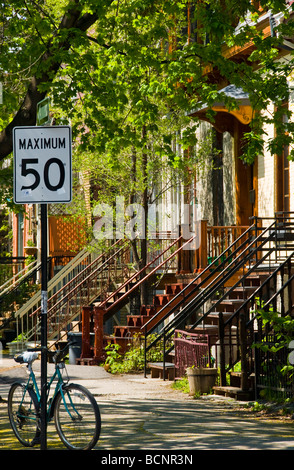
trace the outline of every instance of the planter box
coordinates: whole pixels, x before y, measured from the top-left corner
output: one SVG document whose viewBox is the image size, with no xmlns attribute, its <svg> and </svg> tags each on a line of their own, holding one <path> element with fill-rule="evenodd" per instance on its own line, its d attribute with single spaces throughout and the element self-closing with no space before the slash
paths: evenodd
<svg viewBox="0 0 294 470">
<path fill-rule="evenodd" d="M 18 353 L 21 353 L 27 350 L 27 348 L 32 348 L 36 347 L 36 343 L 34 342 L 28 342 L 22 343 L 21 341 L 17 342 L 16 341 L 14 342 L 6 343 L 6 347 L 8 347 L 9 351 L 9 355 L 11 355 L 13 356 Z"/>
<path fill-rule="evenodd" d="M 25 345 L 20 342 L 8 342 L 10 343 L 6 343 L 6 347 L 7 347 L 9 351 L 9 355 L 13 356 L 18 353 L 23 352 L 25 349 Z"/>
<path fill-rule="evenodd" d="M 38 249 L 37 247 L 33 246 L 26 246 L 25 245 L 24 250 L 27 256 L 28 255 L 35 255 L 37 253 Z"/>
<path fill-rule="evenodd" d="M 187 368 L 187 374 L 189 385 L 190 390 L 189 394 L 193 396 L 196 393 L 208 393 L 212 388 L 215 384 L 218 371 L 216 368 Z"/>
</svg>

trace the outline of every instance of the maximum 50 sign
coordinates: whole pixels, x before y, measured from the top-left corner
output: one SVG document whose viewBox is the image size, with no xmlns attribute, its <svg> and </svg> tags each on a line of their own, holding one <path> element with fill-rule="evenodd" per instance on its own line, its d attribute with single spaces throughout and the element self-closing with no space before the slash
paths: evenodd
<svg viewBox="0 0 294 470">
<path fill-rule="evenodd" d="M 14 202 L 18 204 L 33 203 L 56 203 L 61 202 L 66 203 L 71 201 L 72 193 L 72 172 L 71 139 L 71 128 L 68 126 L 63 126 L 41 127 L 32 126 L 30 127 L 14 127 L 13 134 L 14 172 Z"/>
</svg>

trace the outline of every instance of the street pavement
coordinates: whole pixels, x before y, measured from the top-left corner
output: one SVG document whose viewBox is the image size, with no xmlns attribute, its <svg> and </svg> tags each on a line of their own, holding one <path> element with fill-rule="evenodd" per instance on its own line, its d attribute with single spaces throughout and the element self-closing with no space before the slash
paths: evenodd
<svg viewBox="0 0 294 470">
<path fill-rule="evenodd" d="M 240 403 L 234 400 L 218 396 L 212 396 L 195 399 L 171 387 L 171 382 L 147 377 L 142 374 L 114 375 L 108 373 L 101 367 L 68 365 L 67 369 L 71 382 L 80 383 L 91 391 L 99 404 L 102 422 L 102 428 L 99 441 L 94 450 L 101 451 L 101 458 L 117 458 L 119 451 L 123 455 L 130 454 L 134 451 L 159 453 L 167 451 L 180 456 L 183 451 L 187 456 L 196 451 L 213 450 L 247 451 L 258 450 L 294 450 L 294 421 L 290 419 L 281 421 L 276 420 L 254 418 L 252 414 L 242 412 L 239 408 Z M 11 382 L 27 377 L 26 367 L 15 363 L 12 359 L 2 359 L 0 363 L 0 451 L 10 450 L 24 450 L 11 431 L 8 419 L 6 401 Z M 47 436 L 48 450 L 64 450 L 64 446 L 57 437 L 54 424 L 49 423 Z M 37 377 L 40 377 L 40 361 L 35 361 L 34 367 Z M 48 364 L 48 377 L 53 369 L 53 365 Z M 107 462 L 107 464 L 128 462 Z M 113 451 L 116 457 L 111 457 Z"/>
</svg>

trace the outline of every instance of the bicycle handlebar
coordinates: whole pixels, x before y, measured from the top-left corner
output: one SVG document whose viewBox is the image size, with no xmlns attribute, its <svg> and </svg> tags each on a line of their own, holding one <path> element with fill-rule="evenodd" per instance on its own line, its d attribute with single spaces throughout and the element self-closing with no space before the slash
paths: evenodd
<svg viewBox="0 0 294 470">
<path fill-rule="evenodd" d="M 53 360 L 56 363 L 60 362 L 65 356 L 70 345 L 74 343 L 71 341 L 69 341 L 62 350 L 59 349 L 55 351 L 49 351 L 48 347 L 45 346 L 43 347 L 28 348 L 27 351 L 32 352 L 39 352 L 46 351 L 47 353 L 49 352 L 52 354 Z"/>
<path fill-rule="evenodd" d="M 70 341 L 69 341 L 62 350 L 60 350 L 52 351 L 53 355 L 53 360 L 57 365 L 57 363 L 62 361 L 62 360 L 65 356 L 67 353 L 69 346 L 74 343 Z"/>
</svg>

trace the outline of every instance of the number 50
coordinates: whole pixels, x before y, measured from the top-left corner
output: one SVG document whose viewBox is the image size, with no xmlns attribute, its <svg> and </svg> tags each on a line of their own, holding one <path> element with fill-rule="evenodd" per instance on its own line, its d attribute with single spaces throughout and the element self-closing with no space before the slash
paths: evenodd
<svg viewBox="0 0 294 470">
<path fill-rule="evenodd" d="M 65 179 L 65 171 L 63 163 L 60 159 L 56 158 L 50 158 L 46 163 L 44 167 L 44 171 L 43 175 L 45 186 L 51 191 L 56 191 L 63 187 Z M 32 158 L 30 159 L 22 159 L 21 166 L 21 175 L 25 177 L 29 175 L 33 175 L 35 181 L 31 184 L 26 186 L 24 184 L 21 188 L 21 190 L 25 189 L 29 189 L 34 190 L 39 186 L 41 179 L 39 172 L 34 168 L 28 166 L 38 164 L 39 160 L 38 158 Z M 56 185 L 51 183 L 49 176 L 49 171 L 52 164 L 56 164 L 59 168 L 59 180 Z"/>
</svg>

